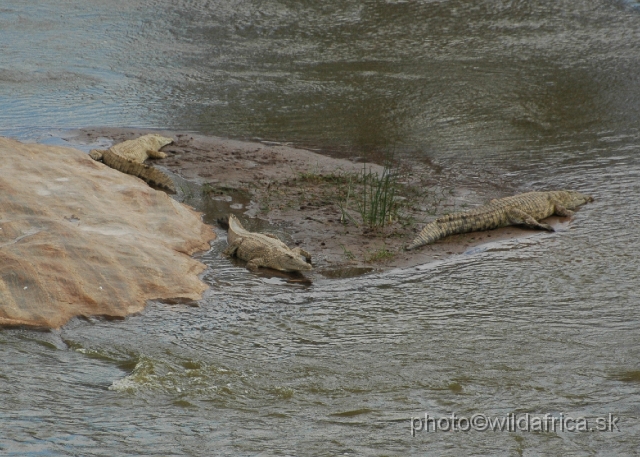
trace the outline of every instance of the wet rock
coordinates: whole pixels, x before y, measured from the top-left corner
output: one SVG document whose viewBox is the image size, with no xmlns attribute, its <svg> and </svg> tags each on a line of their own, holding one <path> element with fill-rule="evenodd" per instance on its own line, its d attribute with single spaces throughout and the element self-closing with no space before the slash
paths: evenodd
<svg viewBox="0 0 640 457">
<path fill-rule="evenodd" d="M 92 160 L 84 153 L 75 149 L 23 143 L 0 137 L 0 325 L 22 325 L 53 328 L 59 327 L 73 317 L 98 315 L 118 317 L 141 311 L 149 299 L 199 299 L 207 286 L 197 277 L 206 267 L 189 256 L 194 252 L 209 249 L 209 242 L 216 237 L 211 228 L 202 222 L 198 213 L 168 197 L 165 193 L 151 189 L 140 179 L 119 172 Z"/>
</svg>

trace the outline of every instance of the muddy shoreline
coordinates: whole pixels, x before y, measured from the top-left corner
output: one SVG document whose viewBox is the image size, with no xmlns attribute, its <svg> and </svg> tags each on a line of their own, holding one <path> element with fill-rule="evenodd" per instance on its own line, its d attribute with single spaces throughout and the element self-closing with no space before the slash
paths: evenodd
<svg viewBox="0 0 640 457">
<path fill-rule="evenodd" d="M 508 239 L 536 236 L 538 232 L 515 227 L 451 236 L 432 245 L 413 251 L 404 251 L 404 246 L 430 221 L 439 215 L 470 209 L 490 200 L 533 189 L 519 189 L 492 176 L 482 176 L 477 170 L 467 171 L 445 167 L 425 159 L 402 157 L 394 164 L 399 174 L 399 193 L 396 197 L 401 204 L 395 220 L 382 229 L 372 230 L 367 228 L 353 211 L 343 212 L 346 185 L 364 169 L 381 174 L 383 170 L 381 164 L 365 163 L 360 156 L 349 159 L 332 157 L 272 142 L 252 142 L 232 140 L 186 132 L 129 128 L 85 128 L 71 132 L 65 139 L 85 150 L 104 147 L 148 133 L 156 133 L 173 138 L 175 143 L 162 148 L 168 155 L 167 159 L 153 160 L 153 165 L 167 171 L 175 181 L 178 192 L 176 198 L 205 213 L 205 222 L 214 224 L 216 219 L 230 213 L 236 214 L 248 229 L 273 232 L 291 246 L 301 246 L 313 255 L 314 272 L 309 274 L 333 278 L 348 277 L 372 271 L 415 266 L 462 254 L 482 244 Z M 548 222 L 556 226 L 565 224 L 566 220 L 553 217 Z"/>
</svg>

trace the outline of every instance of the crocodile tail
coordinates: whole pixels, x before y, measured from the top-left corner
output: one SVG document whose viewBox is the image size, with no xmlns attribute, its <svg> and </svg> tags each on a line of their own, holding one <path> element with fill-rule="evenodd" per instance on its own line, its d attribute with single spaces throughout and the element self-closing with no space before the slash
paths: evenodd
<svg viewBox="0 0 640 457">
<path fill-rule="evenodd" d="M 425 245 L 433 243 L 450 235 L 465 233 L 472 231 L 492 228 L 496 225 L 490 223 L 491 221 L 485 218 L 481 222 L 485 222 L 485 226 L 477 227 L 472 219 L 466 217 L 457 219 L 447 220 L 438 219 L 426 225 L 416 238 L 405 248 L 409 250 Z"/>
<path fill-rule="evenodd" d="M 106 149 L 102 155 L 102 159 L 105 164 L 117 170 L 140 178 L 148 183 L 174 193 L 177 191 L 170 177 L 163 172 L 153 167 L 128 160 Z"/>
<path fill-rule="evenodd" d="M 437 220 L 426 225 L 416 238 L 406 247 L 406 250 L 411 250 L 420 247 L 424 245 L 430 244 L 448 235 L 446 228 L 447 224 L 441 223 Z"/>
</svg>

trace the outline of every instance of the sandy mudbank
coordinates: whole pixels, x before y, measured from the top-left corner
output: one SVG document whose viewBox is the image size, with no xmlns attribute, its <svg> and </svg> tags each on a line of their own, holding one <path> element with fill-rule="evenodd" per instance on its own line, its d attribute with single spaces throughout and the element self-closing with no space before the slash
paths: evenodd
<svg viewBox="0 0 640 457">
<path fill-rule="evenodd" d="M 358 214 L 351 210 L 352 219 L 344 219 L 342 209 L 348 180 L 361 173 L 364 165 L 361 158 L 346 159 L 330 157 L 310 151 L 270 142 L 252 142 L 231 140 L 192 133 L 160 130 L 111 128 L 87 128 L 69 133 L 68 140 L 89 147 L 103 147 L 148 133 L 156 133 L 174 138 L 175 142 L 161 149 L 169 155 L 166 159 L 153 161 L 154 166 L 173 172 L 181 198 L 209 214 L 205 217 L 211 222 L 229 212 L 238 215 L 248 229 L 271 231 L 291 245 L 301 246 L 312 254 L 316 272 L 329 277 L 342 277 L 366 271 L 423 264 L 451 255 L 463 253 L 471 247 L 488 242 L 536 234 L 536 232 L 515 227 L 452 236 L 433 245 L 407 252 L 403 248 L 426 223 L 443 214 L 470 209 L 491 200 L 520 192 L 498 174 L 484 176 L 477 170 L 446 169 L 425 159 L 401 159 L 396 165 L 400 177 L 397 198 L 400 204 L 396 220 L 380 230 L 370 230 L 358 221 Z M 383 168 L 378 164 L 366 164 L 368 170 L 381 173 Z"/>
<path fill-rule="evenodd" d="M 152 189 L 139 179 L 120 173 L 90 159 L 87 154 L 75 149 L 24 143 L 0 137 L 0 325 L 23 325 L 52 328 L 60 327 L 73 317 L 100 315 L 118 317 L 141 311 L 149 299 L 172 299 L 197 300 L 207 287 L 197 276 L 206 266 L 189 256 L 194 252 L 209 249 L 209 241 L 216 237 L 210 226 L 202 222 L 199 214 L 161 192 Z"/>
</svg>

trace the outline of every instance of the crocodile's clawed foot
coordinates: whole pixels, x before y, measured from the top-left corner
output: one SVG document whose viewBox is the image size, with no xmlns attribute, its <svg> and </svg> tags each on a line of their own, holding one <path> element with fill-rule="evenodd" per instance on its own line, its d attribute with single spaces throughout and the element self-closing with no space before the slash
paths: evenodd
<svg viewBox="0 0 640 457">
<path fill-rule="evenodd" d="M 554 207 L 554 214 L 555 214 L 562 217 L 570 217 L 574 215 L 574 212 L 557 203 L 555 203 Z"/>
<path fill-rule="evenodd" d="M 252 271 L 256 271 L 257 270 L 264 264 L 264 260 L 261 258 L 256 258 L 247 262 L 246 267 L 248 269 Z"/>
<path fill-rule="evenodd" d="M 149 158 L 156 159 L 163 159 L 167 157 L 167 154 L 158 150 L 154 150 L 150 149 L 146 151 L 146 152 Z"/>
<path fill-rule="evenodd" d="M 104 150 L 94 149 L 92 149 L 89 153 L 89 157 L 96 161 L 102 161 Z"/>
<path fill-rule="evenodd" d="M 292 249 L 292 253 L 293 252 L 305 258 L 306 262 L 310 264 L 312 260 L 311 254 L 299 247 L 296 247 Z"/>
<path fill-rule="evenodd" d="M 232 256 L 237 253 L 236 252 L 242 240 L 241 238 L 237 239 L 236 239 L 234 243 L 230 244 L 222 253 L 223 255 L 228 256 Z"/>
</svg>

